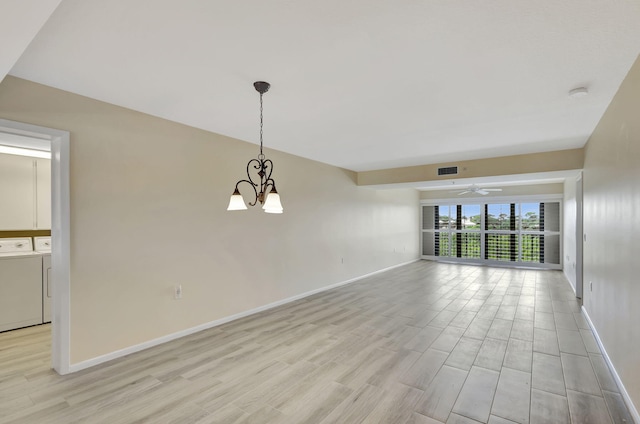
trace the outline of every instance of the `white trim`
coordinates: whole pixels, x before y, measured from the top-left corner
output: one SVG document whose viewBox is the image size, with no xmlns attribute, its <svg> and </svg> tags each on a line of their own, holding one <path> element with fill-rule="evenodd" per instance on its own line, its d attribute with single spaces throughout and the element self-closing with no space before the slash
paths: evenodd
<svg viewBox="0 0 640 424">
<path fill-rule="evenodd" d="M 440 176 L 434 176 L 435 179 L 420 181 L 380 184 L 358 184 L 361 186 L 376 189 L 385 189 L 414 188 L 422 192 L 445 190 L 460 189 L 467 185 L 473 184 L 484 185 L 492 182 L 492 187 L 501 186 L 517 187 L 523 185 L 537 185 L 544 184 L 563 183 L 565 179 L 573 177 L 577 172 L 582 170 L 582 168 L 559 171 L 550 171 L 519 174 L 507 174 L 503 175 L 463 178 L 458 174 L 452 174 Z"/>
<path fill-rule="evenodd" d="M 297 295 L 229 316 L 193 327 L 122 349 L 77 363 L 70 365 L 69 372 L 75 372 L 140 351 L 208 329 L 267 310 L 313 295 L 322 292 L 346 285 L 368 277 L 419 261 L 421 259 L 415 259 L 410 261 L 395 265 L 354 278 L 317 289 Z"/>
<path fill-rule="evenodd" d="M 582 311 L 593 333 L 598 345 L 620 391 L 622 396 L 635 424 L 640 424 L 640 415 L 629 395 L 612 363 L 610 358 L 607 353 L 595 327 L 589 316 L 587 311 L 583 305 L 582 307 Z"/>
<path fill-rule="evenodd" d="M 584 223 L 583 219 L 584 209 L 584 196 L 583 175 L 581 171 L 575 181 L 576 224 L 575 239 L 576 237 L 575 264 L 575 279 L 574 283 L 577 289 L 575 289 L 577 297 L 584 298 L 584 278 L 583 245 Z"/>
<path fill-rule="evenodd" d="M 71 294 L 70 287 L 70 181 L 69 173 L 70 169 L 70 144 L 69 133 L 66 132 L 52 140 L 52 158 L 51 162 L 52 184 L 52 220 L 51 224 L 52 246 L 52 279 L 53 283 L 52 304 L 52 363 L 54 368 L 58 373 L 63 375 L 70 372 L 70 325 L 71 321 L 70 298 Z"/>
<path fill-rule="evenodd" d="M 577 294 L 576 289 L 571 283 L 571 281 L 565 267 L 564 266 L 561 270 L 563 271 L 563 274 L 564 276 L 570 284 L 570 286 L 572 289 L 576 298 L 581 300 L 582 302 L 582 298 L 578 297 Z"/>
<path fill-rule="evenodd" d="M 459 205 L 485 203 L 490 204 L 515 203 L 519 203 L 531 201 L 555 201 L 562 200 L 564 196 L 563 194 L 543 194 L 539 195 L 526 195 L 514 196 L 494 197 L 490 196 L 474 197 L 434 199 L 420 199 L 420 205 L 438 205 L 442 204 L 449 205 Z"/>
<path fill-rule="evenodd" d="M 464 265 L 495 267 L 519 269 L 552 270 L 562 270 L 561 266 L 554 264 L 541 264 L 534 262 L 522 262 L 500 261 L 482 260 L 484 259 L 470 258 L 444 257 L 423 255 L 421 259 L 440 263 L 444 263 Z"/>
<path fill-rule="evenodd" d="M 51 158 L 50 152 L 43 151 L 39 150 L 15 147 L 2 145 L 0 143 L 0 153 L 5 154 L 22 156 L 29 157 L 49 159 Z"/>
<path fill-rule="evenodd" d="M 65 374 L 69 372 L 70 356 L 70 201 L 69 178 L 70 137 L 69 132 L 12 121 L 0 119 L 0 132 L 18 134 L 51 141 L 52 226 L 51 230 L 52 238 L 52 274 L 53 282 L 52 305 L 52 343 L 51 358 L 53 368 L 60 374 Z"/>
</svg>

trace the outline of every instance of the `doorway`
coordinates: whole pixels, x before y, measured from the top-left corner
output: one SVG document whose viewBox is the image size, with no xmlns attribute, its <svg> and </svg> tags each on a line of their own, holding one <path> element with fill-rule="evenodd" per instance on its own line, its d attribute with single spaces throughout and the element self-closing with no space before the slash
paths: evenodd
<svg viewBox="0 0 640 424">
<path fill-rule="evenodd" d="M 65 374 L 69 373 L 70 355 L 69 347 L 70 342 L 70 218 L 69 166 L 70 152 L 70 141 L 69 132 L 18 122 L 0 119 L 0 133 L 32 138 L 36 140 L 49 140 L 51 147 L 51 224 L 52 252 L 51 256 L 53 289 L 51 309 L 52 317 L 52 341 L 51 360 L 53 369 L 60 374 Z"/>
</svg>

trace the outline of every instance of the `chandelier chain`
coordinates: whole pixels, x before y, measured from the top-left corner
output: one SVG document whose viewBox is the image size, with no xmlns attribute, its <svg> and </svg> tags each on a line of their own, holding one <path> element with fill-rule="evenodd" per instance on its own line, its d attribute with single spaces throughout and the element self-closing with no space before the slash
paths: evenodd
<svg viewBox="0 0 640 424">
<path fill-rule="evenodd" d="M 263 93 L 260 93 L 260 157 L 264 159 L 263 150 Z"/>
</svg>

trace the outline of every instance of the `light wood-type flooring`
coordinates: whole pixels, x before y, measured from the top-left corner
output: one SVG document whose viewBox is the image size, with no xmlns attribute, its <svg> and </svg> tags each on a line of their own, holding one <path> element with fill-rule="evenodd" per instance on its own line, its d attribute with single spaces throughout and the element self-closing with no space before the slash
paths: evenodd
<svg viewBox="0 0 640 424">
<path fill-rule="evenodd" d="M 468 266 L 421 261 L 202 332 L 71 375 L 60 376 L 49 369 L 50 326 L 40 326 L 0 334 L 0 423 L 41 424 L 102 423 L 293 423 L 297 424 L 364 423 L 433 424 L 492 423 L 589 423 L 600 424 L 633 422 L 571 289 L 561 272 Z"/>
</svg>

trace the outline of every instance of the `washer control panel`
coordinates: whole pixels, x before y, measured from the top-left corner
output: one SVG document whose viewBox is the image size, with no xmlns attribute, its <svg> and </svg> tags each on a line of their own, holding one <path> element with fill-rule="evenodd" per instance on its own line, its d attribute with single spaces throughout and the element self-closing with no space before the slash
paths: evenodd
<svg viewBox="0 0 640 424">
<path fill-rule="evenodd" d="M 45 236 L 41 237 L 34 237 L 35 245 L 35 250 L 38 252 L 51 252 L 51 237 L 49 236 Z"/>
<path fill-rule="evenodd" d="M 30 237 L 25 237 L 23 238 L 0 238 L 0 254 L 31 253 L 33 250 L 33 246 Z"/>
</svg>

